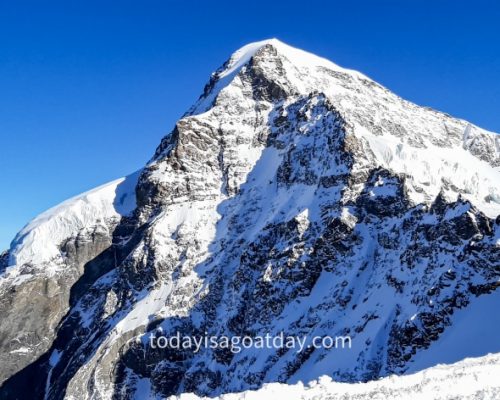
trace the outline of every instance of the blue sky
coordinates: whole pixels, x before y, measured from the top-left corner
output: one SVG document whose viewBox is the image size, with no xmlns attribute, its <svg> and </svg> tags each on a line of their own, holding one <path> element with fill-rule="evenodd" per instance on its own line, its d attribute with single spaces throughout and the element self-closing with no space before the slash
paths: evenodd
<svg viewBox="0 0 500 400">
<path fill-rule="evenodd" d="M 493 1 L 346 1 L 198 1 L 80 1 L 48 2 L 0 1 L 0 249 L 5 248 L 18 230 L 35 215 L 69 197 L 140 168 L 149 158 L 163 135 L 169 132 L 178 118 L 198 97 L 210 75 L 232 52 L 246 43 L 273 37 L 328 58 L 343 66 L 360 70 L 405 98 L 469 120 L 487 129 L 500 132 L 500 3 Z"/>
</svg>

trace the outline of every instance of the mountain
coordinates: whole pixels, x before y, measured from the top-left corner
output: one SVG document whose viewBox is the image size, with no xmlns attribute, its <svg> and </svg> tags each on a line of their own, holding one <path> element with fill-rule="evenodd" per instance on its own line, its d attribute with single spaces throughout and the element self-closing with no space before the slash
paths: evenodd
<svg viewBox="0 0 500 400">
<path fill-rule="evenodd" d="M 314 380 L 325 374 L 340 382 L 368 381 L 389 375 L 410 373 L 441 363 L 500 352 L 498 306 L 500 302 L 500 137 L 457 118 L 407 102 L 367 77 L 273 39 L 243 46 L 212 75 L 200 98 L 176 124 L 171 133 L 162 139 L 151 160 L 138 172 L 70 200 L 37 217 L 17 235 L 8 251 L 0 256 L 0 398 L 62 399 L 139 398 L 146 392 L 159 397 L 189 392 L 210 396 L 259 388 L 270 381 L 292 384 Z M 285 348 L 250 348 L 235 352 L 227 348 L 157 348 L 149 340 L 178 335 L 185 337 L 256 337 L 268 335 L 307 338 L 303 351 Z M 310 346 L 314 337 L 349 338 L 352 347 L 331 349 Z"/>
</svg>

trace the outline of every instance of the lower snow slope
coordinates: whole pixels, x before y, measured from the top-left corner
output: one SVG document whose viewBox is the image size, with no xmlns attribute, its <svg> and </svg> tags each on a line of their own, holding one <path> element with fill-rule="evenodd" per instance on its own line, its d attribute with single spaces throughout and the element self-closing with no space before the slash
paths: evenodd
<svg viewBox="0 0 500 400">
<path fill-rule="evenodd" d="M 375 381 L 353 384 L 333 382 L 330 378 L 325 376 L 316 381 L 311 382 L 306 387 L 301 383 L 290 385 L 275 383 L 268 384 L 259 390 L 222 395 L 216 398 L 222 400 L 253 400 L 280 399 L 295 400 L 318 399 L 394 400 L 398 399 L 413 400 L 446 399 L 500 399 L 500 354 L 491 354 L 484 357 L 472 359 L 467 359 L 452 365 L 439 365 L 409 376 L 391 376 Z M 169 399 L 188 400 L 202 399 L 194 394 L 184 394 L 180 396 L 173 396 Z M 146 386 L 145 391 L 135 399 L 150 399 Z"/>
</svg>

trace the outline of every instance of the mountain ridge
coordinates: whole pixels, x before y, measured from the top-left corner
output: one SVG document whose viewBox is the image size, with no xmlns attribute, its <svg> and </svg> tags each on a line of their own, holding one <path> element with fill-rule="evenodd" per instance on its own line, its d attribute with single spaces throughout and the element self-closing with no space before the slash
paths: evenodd
<svg viewBox="0 0 500 400">
<path fill-rule="evenodd" d="M 64 209 L 32 228 L 38 229 L 29 242 L 30 227 L 11 248 L 11 253 L 47 237 L 58 250 L 38 263 L 35 250 L 24 259 L 10 253 L 9 260 L 23 260 L 21 265 L 9 266 L 0 277 L 2 352 L 1 393 L 23 394 L 22 379 L 35 376 L 36 390 L 46 398 L 103 397 L 129 398 L 137 394 L 138 382 L 147 379 L 159 396 L 191 391 L 205 396 L 256 388 L 267 382 L 292 382 L 314 378 L 326 373 L 341 381 L 369 380 L 392 373 L 402 373 L 454 324 L 454 312 L 468 307 L 479 296 L 488 296 L 498 288 L 500 243 L 498 137 L 464 122 L 402 100 L 368 78 L 272 40 L 244 46 L 215 74 L 198 101 L 161 142 L 149 164 L 120 193 L 115 182 L 94 193 L 110 212 L 93 214 L 73 227 L 62 241 L 50 231 L 50 221 L 69 221 Z M 144 343 L 147 334 L 200 334 L 277 333 L 278 329 L 295 334 L 351 334 L 358 347 L 348 352 L 332 353 L 323 349 L 297 354 L 268 351 L 233 354 L 206 349 L 198 355 L 185 350 L 164 355 Z M 117 212 L 115 199 L 135 197 L 133 213 Z M 18 317 L 35 300 L 29 333 Z M 489 351 L 500 351 L 490 342 Z"/>
</svg>

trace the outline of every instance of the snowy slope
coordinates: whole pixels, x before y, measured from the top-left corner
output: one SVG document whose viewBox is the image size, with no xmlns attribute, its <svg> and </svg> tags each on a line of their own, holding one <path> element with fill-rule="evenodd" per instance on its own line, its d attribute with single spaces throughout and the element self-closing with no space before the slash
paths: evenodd
<svg viewBox="0 0 500 400">
<path fill-rule="evenodd" d="M 60 256 L 60 250 L 58 246 L 66 239 L 70 237 L 80 230 L 100 223 L 104 224 L 107 220 L 130 214 L 135 208 L 135 188 L 140 171 L 126 177 L 118 179 L 70 199 L 44 212 L 28 223 L 16 236 L 11 244 L 9 252 L 10 256 L 7 274 L 14 272 L 13 267 L 27 263 L 41 264 Z"/>
<path fill-rule="evenodd" d="M 409 376 L 392 376 L 368 383 L 349 384 L 333 382 L 329 377 L 325 376 L 308 384 L 285 385 L 276 383 L 268 384 L 259 390 L 223 395 L 212 399 L 229 400 L 273 400 L 277 399 L 298 400 L 318 399 L 395 400 L 403 399 L 407 400 L 470 399 L 478 399 L 491 400 L 500 398 L 500 354 L 495 354 L 475 359 L 467 359 L 453 365 L 439 365 Z M 180 396 L 173 396 L 169 399 L 188 400 L 195 400 L 203 398 L 192 394 L 184 394 Z M 155 399 L 146 386 L 137 399 Z"/>
<path fill-rule="evenodd" d="M 500 343 L 498 331 L 500 324 L 500 314 L 497 309 L 500 304 L 500 291 L 497 291 L 488 296 L 484 296 L 474 299 L 468 307 L 457 311 L 452 317 L 451 328 L 447 331 L 427 349 L 418 354 L 410 363 L 408 372 L 419 371 L 441 363 L 451 364 L 468 357 L 479 357 L 492 352 L 500 354 Z"/>
</svg>

